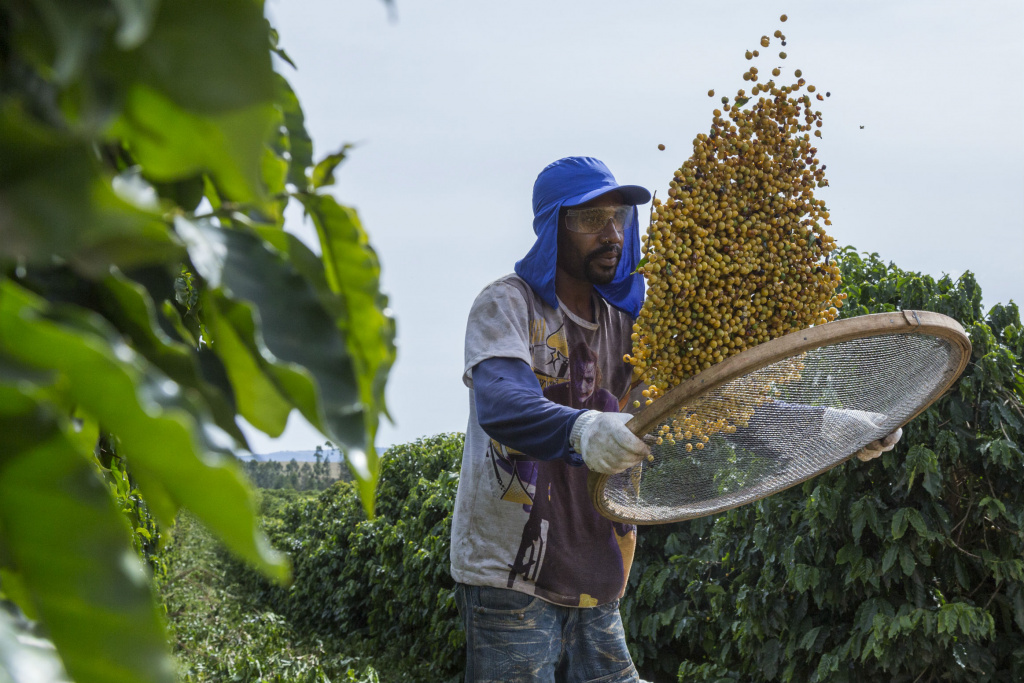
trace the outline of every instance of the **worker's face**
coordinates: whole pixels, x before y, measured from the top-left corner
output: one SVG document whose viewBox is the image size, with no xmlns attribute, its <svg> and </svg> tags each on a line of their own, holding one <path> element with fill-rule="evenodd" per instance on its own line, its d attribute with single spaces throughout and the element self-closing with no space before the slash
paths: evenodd
<svg viewBox="0 0 1024 683">
<path fill-rule="evenodd" d="M 557 259 L 558 267 L 574 278 L 599 285 L 611 283 L 614 278 L 622 252 L 624 227 L 616 224 L 615 220 L 608 220 L 600 232 L 590 233 L 575 232 L 567 228 L 563 209 L 563 215 L 559 223 L 557 246 L 558 250 Z M 616 190 L 573 208 L 578 209 L 597 207 L 613 207 L 624 204 L 623 196 Z"/>
</svg>

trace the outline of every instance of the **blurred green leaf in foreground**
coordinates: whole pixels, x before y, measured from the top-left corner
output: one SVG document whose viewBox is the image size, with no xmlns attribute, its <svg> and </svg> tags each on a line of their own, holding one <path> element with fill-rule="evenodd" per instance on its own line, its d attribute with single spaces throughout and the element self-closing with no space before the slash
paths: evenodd
<svg viewBox="0 0 1024 683">
<path fill-rule="evenodd" d="M 324 193 L 349 147 L 315 162 L 300 103 L 284 77 L 272 68 L 271 54 L 283 54 L 257 0 L 145 0 L 0 0 L 0 681 L 170 681 L 175 679 L 161 617 L 152 597 L 149 574 L 160 571 L 159 530 L 172 524 L 179 509 L 187 508 L 233 552 L 272 579 L 288 581 L 289 566 L 260 533 L 252 495 L 234 455 L 248 448 L 237 421 L 240 416 L 270 436 L 278 436 L 295 408 L 343 452 L 367 513 L 371 514 L 378 464 L 373 441 L 384 406 L 383 388 L 395 355 L 395 328 L 379 285 L 379 263 L 355 212 Z M 284 231 L 284 207 L 298 200 L 317 228 L 321 257 Z"/>
</svg>

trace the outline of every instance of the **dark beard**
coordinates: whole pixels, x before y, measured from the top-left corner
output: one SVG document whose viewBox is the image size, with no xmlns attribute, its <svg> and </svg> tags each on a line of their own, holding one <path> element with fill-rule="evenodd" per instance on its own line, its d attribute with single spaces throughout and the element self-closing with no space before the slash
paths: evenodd
<svg viewBox="0 0 1024 683">
<path fill-rule="evenodd" d="M 603 285 L 611 283 L 614 280 L 618 265 L 618 260 L 621 260 L 621 248 L 615 245 L 609 244 L 592 252 L 585 257 L 583 266 L 585 276 L 588 281 L 596 285 Z M 613 254 L 617 259 L 616 266 L 609 271 L 600 271 L 593 261 L 609 253 Z"/>
</svg>

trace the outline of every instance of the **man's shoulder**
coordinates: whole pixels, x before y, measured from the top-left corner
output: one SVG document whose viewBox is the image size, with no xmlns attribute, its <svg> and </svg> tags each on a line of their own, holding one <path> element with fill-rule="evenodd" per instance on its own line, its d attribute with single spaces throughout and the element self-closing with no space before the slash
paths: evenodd
<svg viewBox="0 0 1024 683">
<path fill-rule="evenodd" d="M 494 289 L 502 289 L 510 287 L 521 290 L 533 292 L 529 286 L 520 276 L 513 272 L 500 277 L 487 284 L 481 291 L 481 293 Z"/>
<path fill-rule="evenodd" d="M 477 296 L 477 301 L 496 299 L 504 299 L 518 294 L 525 301 L 538 300 L 538 298 L 528 283 L 515 273 L 510 273 L 495 280 L 486 285 Z"/>
</svg>

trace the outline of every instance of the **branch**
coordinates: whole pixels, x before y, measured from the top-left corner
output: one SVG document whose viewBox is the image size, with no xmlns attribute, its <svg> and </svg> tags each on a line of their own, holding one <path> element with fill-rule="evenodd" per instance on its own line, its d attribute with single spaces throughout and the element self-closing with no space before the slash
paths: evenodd
<svg viewBox="0 0 1024 683">
<path fill-rule="evenodd" d="M 996 583 L 996 588 L 986 603 L 983 609 L 987 611 L 989 606 L 999 592 L 1000 586 L 1001 588 L 1002 580 Z"/>
<path fill-rule="evenodd" d="M 970 557 L 981 560 L 980 556 L 971 553 L 967 551 L 957 544 L 952 538 L 948 538 L 949 543 L 955 548 L 962 553 Z"/>
<path fill-rule="evenodd" d="M 969 516 L 974 500 L 970 500 L 968 505 L 967 510 L 962 520 L 956 525 L 953 528 L 950 532 L 950 537 L 965 523 Z M 960 537 L 958 535 L 957 539 L 958 541 Z M 952 538 L 949 539 L 952 540 Z"/>
</svg>

